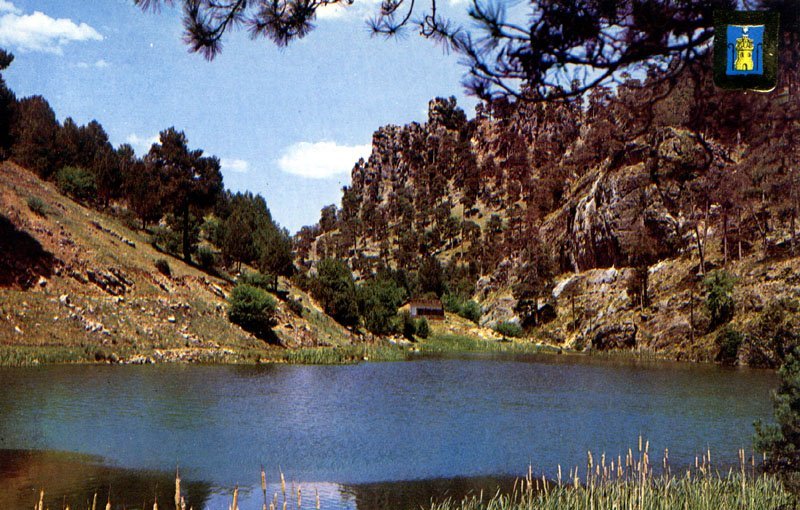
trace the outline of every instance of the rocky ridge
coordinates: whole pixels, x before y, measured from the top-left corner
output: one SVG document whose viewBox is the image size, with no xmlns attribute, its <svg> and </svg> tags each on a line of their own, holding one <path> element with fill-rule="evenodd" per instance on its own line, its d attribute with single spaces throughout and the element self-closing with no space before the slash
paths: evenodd
<svg viewBox="0 0 800 510">
<path fill-rule="evenodd" d="M 734 327 L 745 331 L 771 301 L 799 299 L 800 250 L 795 250 L 796 229 L 787 212 L 798 210 L 795 202 L 781 208 L 766 198 L 764 181 L 774 179 L 773 189 L 787 188 L 782 168 L 774 161 L 764 162 L 772 148 L 763 140 L 797 132 L 797 121 L 757 140 L 745 141 L 739 136 L 730 136 L 727 106 L 713 96 L 701 100 L 723 111 L 717 114 L 722 120 L 693 124 L 684 104 L 667 96 L 667 105 L 650 106 L 646 97 L 640 100 L 652 117 L 646 122 L 630 113 L 636 108 L 594 98 L 589 105 L 511 104 L 480 105 L 473 120 L 467 120 L 451 98 L 431 100 L 427 123 L 382 127 L 374 134 L 372 155 L 356 164 L 338 209 L 324 211 L 320 224 L 302 229 L 296 238 L 298 264 L 309 268 L 326 256 L 346 259 L 357 277 L 366 278 L 382 265 L 414 272 L 423 257 L 433 256 L 445 265 L 468 267 L 474 286 L 472 295 L 483 307 L 482 325 L 490 326 L 500 321 L 525 322 L 514 289 L 528 279 L 537 261 L 529 254 L 544 245 L 554 259 L 555 271 L 545 294 L 537 296 L 538 303 L 551 303 L 556 311 L 554 319 L 529 330 L 528 335 L 559 346 L 600 349 L 637 348 L 681 359 L 713 360 L 718 352 L 716 328 L 709 328 L 702 280 L 711 271 L 722 267 L 736 278 Z M 786 90 L 777 90 L 770 98 L 736 97 L 741 118 L 782 105 Z M 644 307 L 633 294 L 644 273 L 647 293 Z M 621 87 L 617 98 L 624 103 L 635 93 Z M 766 168 L 767 179 L 755 172 L 752 168 Z"/>
</svg>

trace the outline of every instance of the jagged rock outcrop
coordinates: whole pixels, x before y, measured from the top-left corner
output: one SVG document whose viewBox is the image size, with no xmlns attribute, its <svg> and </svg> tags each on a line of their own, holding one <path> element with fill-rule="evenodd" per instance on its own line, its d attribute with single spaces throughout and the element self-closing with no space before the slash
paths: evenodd
<svg viewBox="0 0 800 510">
<path fill-rule="evenodd" d="M 500 100 L 479 105 L 474 119 L 468 120 L 452 100 L 437 99 L 430 102 L 427 123 L 382 127 L 374 134 L 372 154 L 353 168 L 351 185 L 344 189 L 341 207 L 328 207 L 319 226 L 303 228 L 296 240 L 299 265 L 309 268 L 324 257 L 344 258 L 360 279 L 385 266 L 413 273 L 427 257 L 436 257 L 461 289 L 466 279 L 483 310 L 482 324 L 491 325 L 503 319 L 531 325 L 530 317 L 520 317 L 520 300 L 555 306 L 558 320 L 531 328 L 555 342 L 578 346 L 650 349 L 680 357 L 707 359 L 715 346 L 702 303 L 702 276 L 717 267 L 736 272 L 765 264 L 770 256 L 788 260 L 800 254 L 797 231 L 800 185 L 787 164 L 787 140 L 800 141 L 797 107 L 787 115 L 785 87 L 765 96 L 742 98 L 722 94 L 710 85 L 710 77 L 700 73 L 667 90 L 662 83 L 625 85 L 568 104 Z M 774 119 L 753 137 L 736 131 L 732 118 L 743 126 L 766 117 Z M 741 298 L 761 306 L 774 297 L 749 286 Z M 759 307 L 746 305 L 741 313 L 760 313 Z M 783 283 L 775 295 L 787 295 L 789 284 Z"/>
</svg>

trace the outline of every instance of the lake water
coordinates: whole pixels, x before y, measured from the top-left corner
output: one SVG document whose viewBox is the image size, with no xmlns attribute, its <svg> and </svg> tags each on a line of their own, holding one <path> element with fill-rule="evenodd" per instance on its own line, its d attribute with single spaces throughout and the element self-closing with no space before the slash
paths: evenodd
<svg viewBox="0 0 800 510">
<path fill-rule="evenodd" d="M 777 381 L 774 372 L 672 363 L 653 363 L 553 355 L 511 359 L 496 358 L 434 359 L 396 363 L 367 363 L 350 366 L 64 366 L 0 369 L 0 508 L 31 508 L 39 486 L 45 487 L 52 509 L 65 501 L 83 505 L 96 489 L 104 503 L 109 484 L 115 508 L 139 508 L 159 494 L 161 507 L 171 507 L 175 465 L 180 465 L 184 488 L 194 508 L 228 508 L 230 490 L 238 483 L 242 510 L 261 507 L 260 470 L 263 464 L 270 482 L 270 496 L 278 490 L 279 473 L 284 472 L 290 490 L 301 486 L 303 508 L 314 508 L 317 491 L 324 509 L 379 508 L 386 504 L 415 507 L 437 497 L 482 489 L 490 491 L 527 471 L 529 464 L 535 473 L 554 476 L 557 466 L 585 466 L 587 450 L 615 457 L 636 446 L 639 434 L 649 440 L 654 459 L 668 446 L 673 467 L 693 463 L 695 455 L 710 448 L 716 465 L 735 464 L 738 447 L 750 448 L 754 420 L 771 418 L 770 393 Z"/>
</svg>

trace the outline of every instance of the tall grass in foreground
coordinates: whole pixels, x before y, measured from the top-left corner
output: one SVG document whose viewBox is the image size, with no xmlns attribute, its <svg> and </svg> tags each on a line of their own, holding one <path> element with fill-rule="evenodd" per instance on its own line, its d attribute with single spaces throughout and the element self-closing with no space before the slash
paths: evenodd
<svg viewBox="0 0 800 510">
<path fill-rule="evenodd" d="M 726 476 L 710 475 L 700 478 L 687 475 L 671 478 L 662 477 L 636 482 L 615 481 L 610 483 L 573 486 L 537 484 L 530 488 L 525 484 L 510 494 L 498 494 L 486 500 L 481 497 L 473 497 L 457 502 L 449 501 L 433 504 L 431 510 L 631 510 L 775 510 L 783 508 L 794 508 L 792 497 L 785 492 L 780 482 L 774 477 L 760 476 L 754 479 L 743 476 L 739 473 L 730 472 Z"/>
<path fill-rule="evenodd" d="M 431 510 L 683 510 L 771 510 L 795 508 L 798 502 L 796 497 L 787 492 L 778 477 L 756 473 L 755 457 L 751 456 L 749 466 L 744 450 L 739 450 L 739 470 L 730 469 L 725 474 L 712 469 L 710 452 L 696 459 L 694 468 L 673 475 L 670 467 L 668 449 L 664 453 L 659 474 L 655 475 L 650 460 L 648 442 L 643 449 L 640 437 L 638 457 L 630 449 L 624 460 L 620 456 L 607 462 L 604 454 L 597 464 L 590 451 L 583 481 L 577 467 L 569 470 L 566 479 L 562 478 L 562 468 L 558 466 L 558 477 L 556 481 L 534 478 L 530 469 L 525 479 L 516 483 L 510 493 L 497 493 L 486 500 L 483 494 L 458 501 L 448 500 L 431 504 Z"/>
</svg>

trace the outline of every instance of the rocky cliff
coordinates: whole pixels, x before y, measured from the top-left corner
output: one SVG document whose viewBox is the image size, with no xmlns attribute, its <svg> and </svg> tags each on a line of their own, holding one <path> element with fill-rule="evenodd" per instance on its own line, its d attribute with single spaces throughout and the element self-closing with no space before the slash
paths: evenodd
<svg viewBox="0 0 800 510">
<path fill-rule="evenodd" d="M 482 304 L 484 325 L 507 320 L 524 323 L 530 335 L 559 345 L 600 348 L 635 347 L 693 359 L 714 359 L 719 353 L 720 324 L 710 324 L 705 277 L 718 268 L 736 279 L 732 295 L 737 307 L 729 327 L 748 332 L 771 301 L 786 303 L 800 296 L 796 283 L 799 266 L 796 223 L 800 185 L 795 169 L 800 159 L 800 109 L 785 85 L 768 94 L 720 91 L 712 86 L 706 72 L 688 73 L 677 83 L 630 81 L 614 90 L 598 90 L 584 100 L 565 104 L 542 101 L 500 101 L 480 105 L 471 121 L 450 98 L 432 100 L 427 123 L 382 127 L 374 134 L 372 155 L 356 164 L 339 206 L 324 208 L 319 225 L 304 228 L 296 238 L 298 264 L 309 268 L 324 257 L 344 258 L 362 279 L 387 266 L 414 274 L 422 260 L 434 256 L 444 267 L 452 289 L 466 280 L 470 295 Z M 551 321 L 530 320 L 529 300 L 556 310 Z"/>
</svg>

